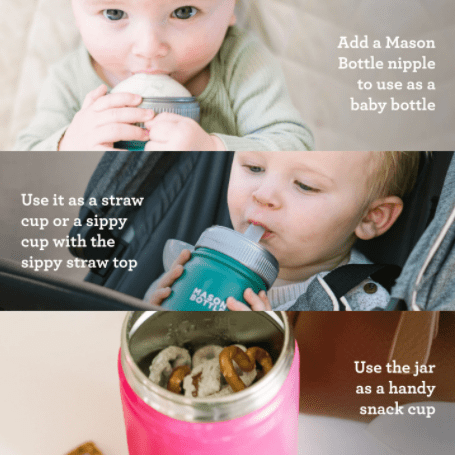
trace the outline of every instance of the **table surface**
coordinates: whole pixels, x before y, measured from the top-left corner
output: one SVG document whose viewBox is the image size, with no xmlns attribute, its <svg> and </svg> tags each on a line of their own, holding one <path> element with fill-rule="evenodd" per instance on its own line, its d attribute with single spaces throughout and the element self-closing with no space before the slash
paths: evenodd
<svg viewBox="0 0 455 455">
<path fill-rule="evenodd" d="M 86 441 L 94 441 L 105 455 L 128 455 L 116 369 L 121 326 L 126 313 L 117 312 L 4 312 L 0 315 L 0 374 L 2 386 L 0 390 L 0 454 L 5 455 L 62 455 Z M 382 418 L 378 418 L 371 425 L 333 418 L 299 415 L 299 454 L 326 455 L 361 453 L 372 455 L 390 455 L 399 453 L 387 446 L 396 447 L 400 443 L 383 437 L 384 433 L 393 433 L 387 423 L 381 426 Z M 455 425 L 447 429 L 443 437 L 437 436 L 438 443 L 454 444 Z M 452 404 L 449 411 L 455 416 Z M 435 452 L 433 443 L 433 454 L 450 452 Z M 408 453 L 406 448 L 400 453 Z"/>
</svg>

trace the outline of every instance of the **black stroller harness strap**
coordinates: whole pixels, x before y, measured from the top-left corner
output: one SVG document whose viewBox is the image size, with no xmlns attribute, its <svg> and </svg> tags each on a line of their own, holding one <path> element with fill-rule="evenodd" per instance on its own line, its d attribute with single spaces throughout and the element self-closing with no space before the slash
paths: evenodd
<svg viewBox="0 0 455 455">
<path fill-rule="evenodd" d="M 400 266 L 389 264 L 390 265 L 380 264 L 349 264 L 337 268 L 324 277 L 324 281 L 327 283 L 340 305 L 340 310 L 345 311 L 345 306 L 340 299 L 351 290 L 358 286 L 362 282 L 370 277 L 373 280 L 379 283 L 390 292 L 393 285 L 400 274 L 401 270 Z"/>
<path fill-rule="evenodd" d="M 374 264 L 350 264 L 336 268 L 324 277 L 324 281 L 329 285 L 335 296 L 339 299 L 369 277 L 379 283 L 389 291 L 393 285 L 401 270 L 399 266 L 394 265 Z"/>
</svg>

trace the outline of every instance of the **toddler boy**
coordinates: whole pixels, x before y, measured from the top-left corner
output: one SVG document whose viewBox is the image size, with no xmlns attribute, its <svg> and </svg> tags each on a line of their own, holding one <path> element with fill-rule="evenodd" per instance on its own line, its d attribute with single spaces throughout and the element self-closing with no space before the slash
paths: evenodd
<svg viewBox="0 0 455 455">
<path fill-rule="evenodd" d="M 383 234 L 392 226 L 401 213 L 403 207 L 402 196 L 411 190 L 416 180 L 419 156 L 418 152 L 237 152 L 234 157 L 228 191 L 228 203 L 231 220 L 235 231 L 244 232 L 251 223 L 263 226 L 266 230 L 259 242 L 275 256 L 279 264 L 279 277 L 267 294 L 263 290 L 257 295 L 250 289 L 245 290 L 244 297 L 253 310 L 295 310 L 294 304 L 297 298 L 305 293 L 311 281 L 318 276 L 323 277 L 330 271 L 344 264 L 370 263 L 366 257 L 352 248 L 357 238 L 368 240 Z M 346 295 L 348 308 L 358 310 L 367 310 L 388 305 L 389 293 L 379 285 L 374 295 L 365 294 L 362 284 Z M 170 293 L 170 286 L 182 272 L 184 263 L 190 258 L 190 251 L 184 250 L 174 264 L 170 271 L 163 276 L 151 298 L 151 303 L 160 304 Z M 247 306 L 231 297 L 226 302 L 230 310 L 247 310 Z"/>
<path fill-rule="evenodd" d="M 236 19 L 234 12 L 235 0 L 194 0 L 189 6 L 179 0 L 72 0 L 73 11 L 83 42 L 80 47 L 51 69 L 38 101 L 37 114 L 28 128 L 21 132 L 15 146 L 16 150 L 112 150 L 116 141 L 148 141 L 145 150 L 307 150 L 313 147 L 312 135 L 291 103 L 280 67 L 268 51 L 257 41 L 234 26 Z M 143 101 L 139 95 L 124 93 L 107 94 L 110 88 L 136 73 L 167 74 L 183 85 L 198 99 L 201 109 L 201 125 L 193 120 L 174 114 L 165 113 L 155 116 L 153 111 L 136 107 Z M 145 130 L 135 124 L 143 122 Z"/>
</svg>

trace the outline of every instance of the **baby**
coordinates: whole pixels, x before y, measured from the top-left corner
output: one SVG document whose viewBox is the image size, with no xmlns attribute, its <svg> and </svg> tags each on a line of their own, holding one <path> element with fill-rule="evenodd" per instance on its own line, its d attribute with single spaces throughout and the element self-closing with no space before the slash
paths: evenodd
<svg viewBox="0 0 455 455">
<path fill-rule="evenodd" d="M 368 259 L 352 247 L 357 239 L 369 240 L 381 235 L 391 227 L 399 216 L 403 207 L 402 196 L 411 190 L 415 183 L 420 155 L 416 152 L 291 152 L 272 153 L 256 152 L 237 152 L 234 157 L 228 191 L 228 203 L 231 220 L 235 230 L 243 233 L 251 223 L 263 226 L 266 230 L 259 243 L 275 256 L 279 263 L 279 277 L 267 294 L 261 290 L 257 296 L 251 289 L 245 289 L 244 298 L 253 310 L 294 310 L 299 308 L 294 306 L 296 299 L 306 291 L 311 281 L 318 275 L 322 277 L 340 265 L 349 264 L 369 264 Z M 180 275 L 191 254 L 189 250 L 183 250 L 167 274 L 163 275 L 151 297 L 151 303 L 160 304 L 170 293 L 170 286 Z M 363 290 L 363 284 L 346 295 L 352 309 L 367 310 L 388 305 L 389 293 L 379 285 L 372 299 Z M 245 310 L 250 308 L 230 296 L 226 302 L 230 310 Z"/>
<path fill-rule="evenodd" d="M 72 0 L 73 11 L 83 42 L 78 49 L 52 68 L 38 100 L 37 113 L 31 124 L 20 133 L 15 146 L 16 150 L 112 150 L 116 141 L 148 141 L 145 150 L 175 151 L 180 150 L 307 150 L 313 148 L 313 137 L 290 100 L 279 64 L 259 42 L 235 26 L 235 0 L 194 0 L 190 6 L 177 0 Z M 153 111 L 136 107 L 142 102 L 141 96 L 129 93 L 108 93 L 109 89 L 136 73 L 167 74 L 188 89 L 197 99 L 201 108 L 201 123 L 172 113 L 155 115 Z M 145 128 L 138 127 L 136 123 L 144 123 Z"/>
</svg>

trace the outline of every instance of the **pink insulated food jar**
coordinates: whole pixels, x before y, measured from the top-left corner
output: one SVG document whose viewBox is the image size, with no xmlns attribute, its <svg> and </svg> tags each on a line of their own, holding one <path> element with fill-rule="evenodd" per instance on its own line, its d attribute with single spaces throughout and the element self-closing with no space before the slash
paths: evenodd
<svg viewBox="0 0 455 455">
<path fill-rule="evenodd" d="M 282 312 L 159 312 L 133 312 L 128 314 L 123 325 L 118 365 L 121 395 L 130 455 L 242 455 L 263 454 L 296 455 L 298 442 L 299 382 L 299 353 L 286 314 Z M 273 361 L 273 367 L 266 375 L 242 391 L 220 397 L 194 398 L 174 393 L 152 382 L 148 377 L 148 370 L 152 360 L 160 351 L 169 346 L 183 347 L 192 353 L 199 348 L 211 344 L 227 346 L 233 344 L 241 344 L 247 347 L 258 346 L 268 351 Z"/>
</svg>

